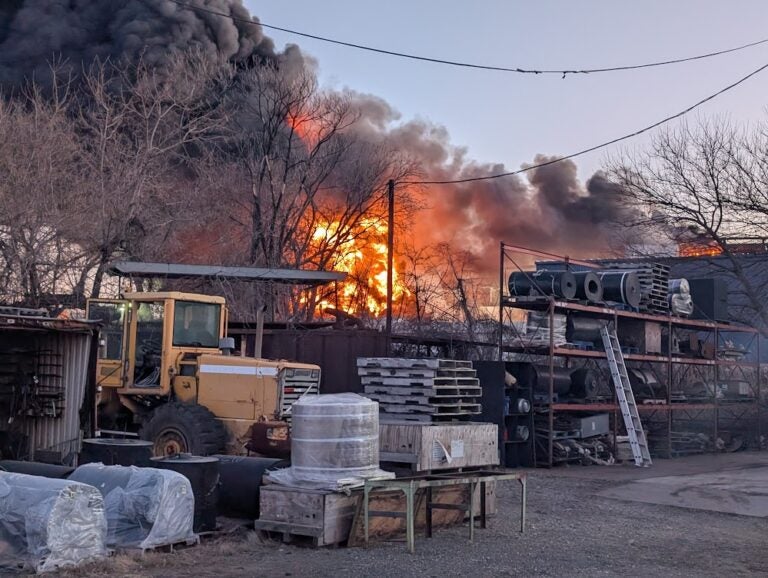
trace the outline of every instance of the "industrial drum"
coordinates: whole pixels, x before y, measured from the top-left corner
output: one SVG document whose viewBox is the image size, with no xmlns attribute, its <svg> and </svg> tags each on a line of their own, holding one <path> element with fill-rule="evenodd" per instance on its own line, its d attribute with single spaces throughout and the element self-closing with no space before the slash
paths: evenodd
<svg viewBox="0 0 768 578">
<path fill-rule="evenodd" d="M 219 461 L 216 457 L 204 456 L 195 456 L 188 454 L 176 454 L 171 456 L 151 458 L 152 467 L 174 471 L 183 475 L 190 481 L 194 498 L 194 532 L 200 532 L 212 531 L 216 529 L 216 519 L 218 511 L 219 481 Z"/>
<path fill-rule="evenodd" d="M 150 466 L 153 453 L 153 443 L 145 440 L 120 438 L 93 438 L 84 440 L 79 458 L 79 464 L 94 463 L 101 463 L 105 465 L 113 465 L 146 467 Z"/>
</svg>

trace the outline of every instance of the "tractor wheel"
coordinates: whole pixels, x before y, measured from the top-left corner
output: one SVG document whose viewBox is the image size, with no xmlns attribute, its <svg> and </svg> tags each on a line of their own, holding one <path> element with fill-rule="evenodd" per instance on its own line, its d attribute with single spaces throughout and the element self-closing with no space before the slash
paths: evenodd
<svg viewBox="0 0 768 578">
<path fill-rule="evenodd" d="M 224 426 L 208 409 L 203 406 L 176 402 L 170 402 L 155 409 L 142 427 L 140 433 L 140 438 L 154 442 L 154 456 L 165 456 L 180 453 L 190 453 L 194 455 L 209 455 L 224 452 L 227 436 Z"/>
</svg>

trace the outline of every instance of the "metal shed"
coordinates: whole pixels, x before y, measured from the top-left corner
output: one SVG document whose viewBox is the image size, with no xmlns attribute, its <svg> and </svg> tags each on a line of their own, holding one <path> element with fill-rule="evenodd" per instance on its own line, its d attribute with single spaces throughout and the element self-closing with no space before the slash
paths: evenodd
<svg viewBox="0 0 768 578">
<path fill-rule="evenodd" d="M 5 308 L 0 312 L 0 453 L 14 458 L 69 463 L 79 450 L 83 432 L 87 433 L 92 424 L 95 389 L 93 381 L 98 335 L 98 325 L 92 322 L 30 315 L 30 311 Z"/>
</svg>

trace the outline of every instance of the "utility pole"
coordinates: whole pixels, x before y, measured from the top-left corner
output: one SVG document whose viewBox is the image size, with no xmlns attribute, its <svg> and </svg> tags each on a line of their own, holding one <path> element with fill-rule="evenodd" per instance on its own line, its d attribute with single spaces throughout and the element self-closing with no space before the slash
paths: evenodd
<svg viewBox="0 0 768 578">
<path fill-rule="evenodd" d="M 387 302 L 386 325 L 386 332 L 390 350 L 391 348 L 393 308 L 393 280 L 394 226 L 395 184 L 394 180 L 390 179 L 387 184 L 388 192 L 388 221 L 387 225 L 388 229 L 387 252 Z"/>
</svg>

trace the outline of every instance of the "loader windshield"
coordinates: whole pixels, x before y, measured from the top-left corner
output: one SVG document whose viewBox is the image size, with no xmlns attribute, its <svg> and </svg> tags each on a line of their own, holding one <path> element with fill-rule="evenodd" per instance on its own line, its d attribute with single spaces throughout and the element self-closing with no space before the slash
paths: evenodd
<svg viewBox="0 0 768 578">
<path fill-rule="evenodd" d="M 219 343 L 219 331 L 221 308 L 220 304 L 185 301 L 175 301 L 174 319 L 173 346 L 205 347 L 216 348 Z"/>
</svg>

